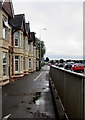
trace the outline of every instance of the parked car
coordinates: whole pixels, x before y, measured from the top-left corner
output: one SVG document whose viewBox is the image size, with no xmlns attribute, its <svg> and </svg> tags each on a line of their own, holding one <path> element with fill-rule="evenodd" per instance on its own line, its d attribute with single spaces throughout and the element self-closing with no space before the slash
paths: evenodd
<svg viewBox="0 0 85 120">
<path fill-rule="evenodd" d="M 59 67 L 64 67 L 64 64 L 63 63 L 59 63 L 58 66 Z"/>
<path fill-rule="evenodd" d="M 85 63 L 83 65 L 85 68 Z"/>
<path fill-rule="evenodd" d="M 72 65 L 71 70 L 77 72 L 84 72 L 84 69 L 83 64 L 77 64 L 79 63 Z"/>
<path fill-rule="evenodd" d="M 55 63 L 56 66 L 58 66 L 58 63 Z"/>
<path fill-rule="evenodd" d="M 51 66 L 51 63 L 48 63 L 48 66 Z"/>
<path fill-rule="evenodd" d="M 71 70 L 72 65 L 70 64 L 65 64 L 64 69 Z"/>
</svg>

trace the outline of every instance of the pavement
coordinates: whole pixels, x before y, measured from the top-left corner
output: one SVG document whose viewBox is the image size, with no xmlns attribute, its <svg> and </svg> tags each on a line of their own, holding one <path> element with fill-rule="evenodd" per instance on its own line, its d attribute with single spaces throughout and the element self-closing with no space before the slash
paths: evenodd
<svg viewBox="0 0 85 120">
<path fill-rule="evenodd" d="M 35 72 L 29 75 L 27 75 L 7 85 L 2 88 L 2 115 L 3 117 L 11 115 L 10 116 L 10 118 L 55 118 L 55 115 L 54 108 L 52 100 L 51 91 L 49 85 L 49 66 L 45 66 L 40 70 L 42 71 Z"/>
</svg>

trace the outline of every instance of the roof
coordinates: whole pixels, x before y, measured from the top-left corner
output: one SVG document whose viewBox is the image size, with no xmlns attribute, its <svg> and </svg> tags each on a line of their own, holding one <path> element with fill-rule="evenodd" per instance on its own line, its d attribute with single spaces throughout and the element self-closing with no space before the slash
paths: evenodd
<svg viewBox="0 0 85 120">
<path fill-rule="evenodd" d="M 25 24 L 25 15 L 23 14 L 17 14 L 19 15 L 14 15 L 14 18 L 9 21 L 9 22 L 15 30 L 20 29 L 25 32 L 26 27 Z"/>
<path fill-rule="evenodd" d="M 30 37 L 32 41 L 34 46 L 35 46 L 35 32 L 30 32 Z"/>
<path fill-rule="evenodd" d="M 2 5 L 2 7 L 8 15 L 12 18 L 13 18 L 14 14 L 14 12 L 13 5 L 11 0 L 5 0 Z"/>
<path fill-rule="evenodd" d="M 28 23 L 30 22 L 26 23 L 26 33 L 30 38 L 30 23 Z"/>
</svg>

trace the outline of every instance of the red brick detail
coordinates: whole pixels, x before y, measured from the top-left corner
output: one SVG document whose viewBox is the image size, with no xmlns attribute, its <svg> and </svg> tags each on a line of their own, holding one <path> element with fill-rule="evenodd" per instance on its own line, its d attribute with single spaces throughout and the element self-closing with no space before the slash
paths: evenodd
<svg viewBox="0 0 85 120">
<path fill-rule="evenodd" d="M 12 0 L 5 0 L 2 7 L 7 13 L 11 18 L 13 17 L 14 13 L 13 5 L 11 1 Z"/>
</svg>

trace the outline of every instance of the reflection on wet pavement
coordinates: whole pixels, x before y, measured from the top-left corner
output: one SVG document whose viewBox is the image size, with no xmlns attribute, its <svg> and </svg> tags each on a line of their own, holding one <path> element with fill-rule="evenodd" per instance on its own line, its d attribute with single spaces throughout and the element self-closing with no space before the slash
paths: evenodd
<svg viewBox="0 0 85 120">
<path fill-rule="evenodd" d="M 9 85 L 9 87 L 3 89 L 3 116 L 7 115 L 7 114 L 11 113 L 11 118 L 55 118 L 54 108 L 53 106 L 51 94 L 49 86 L 49 68 L 46 69 L 46 65 L 45 68 L 44 66 L 40 72 L 33 73 L 33 74 L 29 76 L 31 77 L 27 76 L 19 81 L 14 82 Z M 37 80 L 35 81 L 33 80 L 39 76 Z M 13 87 L 12 85 L 13 83 Z"/>
<path fill-rule="evenodd" d="M 42 104 L 42 105 L 45 104 L 45 101 L 42 97 L 36 101 L 36 105 L 38 105 L 38 106 Z"/>
</svg>

